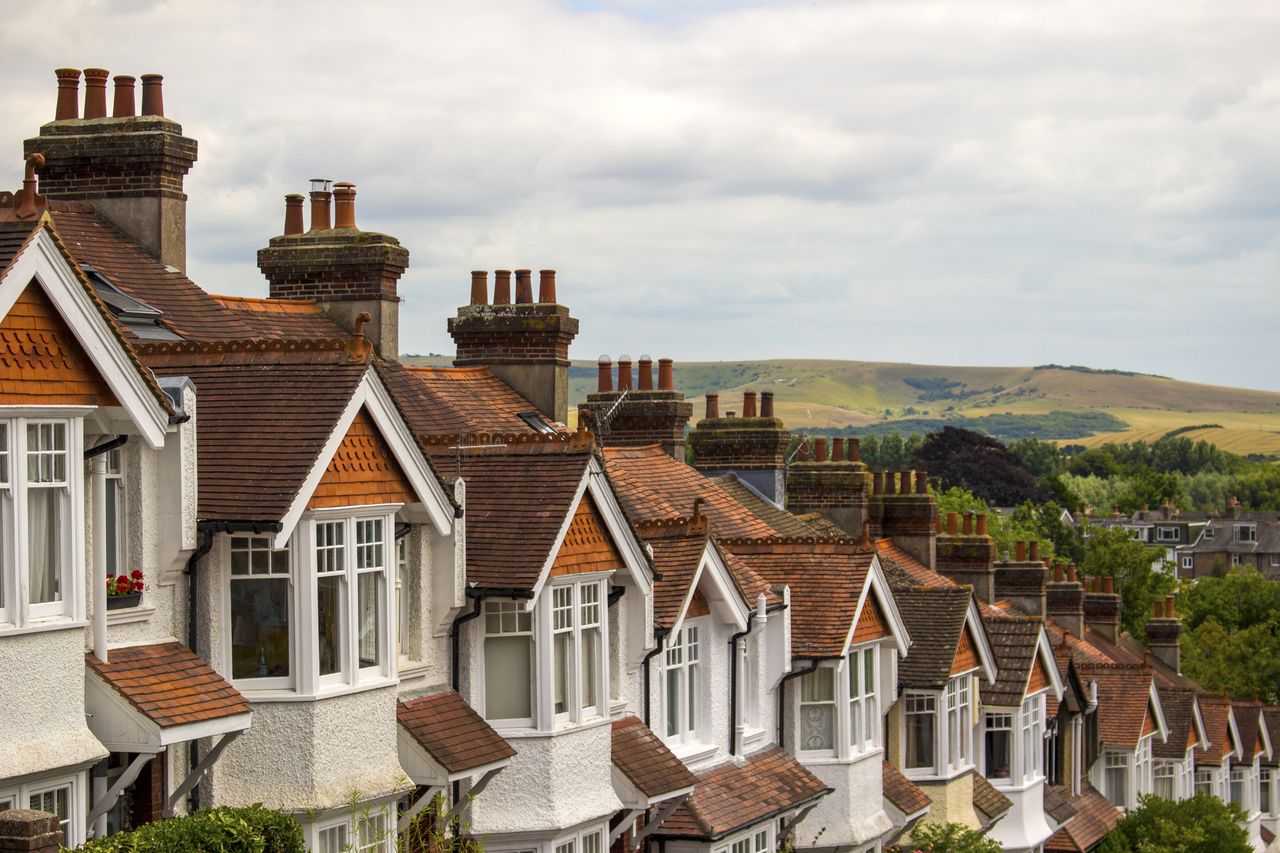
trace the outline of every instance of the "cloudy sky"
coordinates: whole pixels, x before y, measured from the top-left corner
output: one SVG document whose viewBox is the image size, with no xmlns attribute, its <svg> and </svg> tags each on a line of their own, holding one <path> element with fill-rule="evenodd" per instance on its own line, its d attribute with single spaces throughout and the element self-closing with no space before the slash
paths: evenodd
<svg viewBox="0 0 1280 853">
<path fill-rule="evenodd" d="M 444 321 L 468 295 L 470 269 L 556 267 L 560 297 L 583 322 L 574 356 L 644 352 L 683 360 L 810 357 L 968 364 L 1070 363 L 1153 372 L 1197 381 L 1280 390 L 1280 4 L 1270 0 L 1146 0 L 1042 3 L 1023 0 L 859 0 L 841 3 L 704 0 L 528 0 L 392 3 L 47 1 L 5 9 L 0 116 L 11 152 L 5 187 L 21 182 L 20 142 L 54 114 L 54 67 L 106 67 L 114 73 L 164 73 L 166 109 L 201 146 L 189 180 L 189 273 L 211 291 L 264 296 L 254 252 L 282 229 L 283 194 L 304 191 L 315 174 L 358 183 L 358 224 L 397 236 L 413 253 L 402 287 L 402 348 L 409 352 L 452 352 Z"/>
</svg>

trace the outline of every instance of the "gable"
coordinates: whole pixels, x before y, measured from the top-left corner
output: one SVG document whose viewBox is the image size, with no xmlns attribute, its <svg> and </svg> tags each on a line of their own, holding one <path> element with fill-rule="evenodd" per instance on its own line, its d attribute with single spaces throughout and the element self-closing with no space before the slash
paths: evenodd
<svg viewBox="0 0 1280 853">
<path fill-rule="evenodd" d="M 890 636 L 889 623 L 882 610 L 874 592 L 869 591 L 855 627 L 852 641 L 853 645 L 885 638 Z"/>
<path fill-rule="evenodd" d="M 952 676 L 976 669 L 979 665 L 979 659 L 977 649 L 972 639 L 970 631 L 967 626 L 961 633 L 961 638 L 954 656 L 950 672 Z"/>
<path fill-rule="evenodd" d="M 1030 695 L 1049 687 L 1052 683 L 1048 673 L 1045 668 L 1042 657 L 1038 652 L 1034 659 L 1034 664 L 1028 678 L 1028 682 L 1026 694 Z"/>
<path fill-rule="evenodd" d="M 17 298 L 0 325 L 0 405 L 51 405 L 118 406 L 118 401 L 73 332 L 38 282 L 32 280 Z"/>
<path fill-rule="evenodd" d="M 708 602 L 700 590 L 695 590 L 694 594 L 691 599 L 685 614 L 686 619 L 693 618 L 709 614 L 710 610 Z"/>
<path fill-rule="evenodd" d="M 1155 718 L 1150 704 L 1148 702 L 1144 715 L 1140 737 L 1145 737 L 1156 732 L 1157 728 Z"/>
<path fill-rule="evenodd" d="M 615 546 L 590 494 L 584 494 L 580 501 L 550 570 L 550 576 L 618 570 L 626 564 Z"/>
<path fill-rule="evenodd" d="M 1198 741 L 1195 724 L 1194 724 L 1189 727 L 1186 749 L 1189 750 L 1197 746 Z"/>
<path fill-rule="evenodd" d="M 414 490 L 367 410 L 362 408 L 356 415 L 307 505 L 309 509 L 385 504 L 409 504 L 418 502 Z"/>
</svg>

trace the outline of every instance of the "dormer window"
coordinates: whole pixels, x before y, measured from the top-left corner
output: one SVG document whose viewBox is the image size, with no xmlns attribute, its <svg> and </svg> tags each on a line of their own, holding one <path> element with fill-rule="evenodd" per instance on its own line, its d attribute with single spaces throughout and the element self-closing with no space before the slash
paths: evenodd
<svg viewBox="0 0 1280 853">
<path fill-rule="evenodd" d="M 1157 541 L 1162 542 L 1176 542 L 1180 539 L 1178 527 L 1162 527 L 1157 527 Z"/>
<path fill-rule="evenodd" d="M 1204 530 L 1204 536 L 1205 540 L 1210 541 L 1214 541 L 1216 534 L 1215 528 L 1211 525 L 1207 525 Z"/>
<path fill-rule="evenodd" d="M 689 743 L 698 741 L 697 733 L 701 701 L 701 659 L 702 655 L 700 626 L 696 624 L 686 624 L 668 640 L 664 664 L 664 677 L 666 725 L 666 733 L 669 740 Z"/>
<path fill-rule="evenodd" d="M 1243 543 L 1257 543 L 1257 528 L 1256 524 L 1239 524 L 1234 526 L 1234 537 L 1235 541 Z"/>
</svg>

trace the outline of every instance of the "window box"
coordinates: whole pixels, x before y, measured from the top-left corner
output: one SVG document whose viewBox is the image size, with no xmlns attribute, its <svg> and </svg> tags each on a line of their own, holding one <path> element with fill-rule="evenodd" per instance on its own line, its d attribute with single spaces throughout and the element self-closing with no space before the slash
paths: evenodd
<svg viewBox="0 0 1280 853">
<path fill-rule="evenodd" d="M 139 606 L 142 594 L 141 592 L 135 592 L 124 594 L 108 596 L 106 601 L 107 611 L 118 610 L 133 608 Z"/>
</svg>

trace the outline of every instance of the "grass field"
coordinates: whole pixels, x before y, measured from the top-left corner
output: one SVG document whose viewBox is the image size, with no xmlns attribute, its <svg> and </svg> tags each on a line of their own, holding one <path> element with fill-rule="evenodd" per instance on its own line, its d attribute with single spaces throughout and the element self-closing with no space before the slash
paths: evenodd
<svg viewBox="0 0 1280 853">
<path fill-rule="evenodd" d="M 1280 456 L 1280 393 L 1191 383 L 1157 376 L 1066 367 L 972 367 L 823 360 L 772 360 L 768 361 L 676 363 L 675 384 L 695 405 L 695 419 L 702 415 L 706 392 L 719 392 L 721 412 L 740 411 L 743 390 L 774 391 L 777 411 L 790 427 L 814 429 L 869 426 L 923 418 L 981 418 L 993 414 L 1029 416 L 1061 412 L 1105 412 L 1124 422 L 1124 429 L 1081 437 L 1057 437 L 1061 442 L 1093 445 L 1111 441 L 1153 441 L 1175 429 L 1213 423 L 1221 428 L 1188 431 L 1187 437 L 1207 440 L 1233 453 Z M 596 389 L 595 362 L 574 362 L 570 372 L 570 399 L 575 405 Z M 411 363 L 449 364 L 448 357 L 406 358 Z"/>
</svg>

